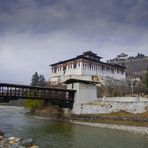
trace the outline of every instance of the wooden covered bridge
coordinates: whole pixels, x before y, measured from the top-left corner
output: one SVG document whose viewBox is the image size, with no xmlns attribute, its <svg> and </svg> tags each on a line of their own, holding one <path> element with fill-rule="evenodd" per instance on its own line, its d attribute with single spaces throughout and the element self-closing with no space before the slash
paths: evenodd
<svg viewBox="0 0 148 148">
<path fill-rule="evenodd" d="M 36 87 L 25 85 L 10 84 L 4 83 L 0 83 L 0 102 L 9 102 L 10 100 L 27 99 L 33 99 L 44 100 L 47 102 L 49 102 L 55 105 L 57 105 L 63 108 L 72 108 L 73 106 L 74 100 L 74 96 L 76 91 L 74 90 L 62 89 L 47 87 Z"/>
</svg>

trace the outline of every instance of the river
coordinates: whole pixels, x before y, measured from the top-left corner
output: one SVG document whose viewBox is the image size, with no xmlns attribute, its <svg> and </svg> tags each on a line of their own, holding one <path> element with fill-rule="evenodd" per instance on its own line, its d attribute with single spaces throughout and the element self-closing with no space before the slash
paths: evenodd
<svg viewBox="0 0 148 148">
<path fill-rule="evenodd" d="M 55 121 L 43 119 L 39 119 L 26 115 L 24 109 L 20 107 L 0 106 L 0 129 L 10 136 L 16 136 L 20 137 L 25 138 L 31 137 L 34 138 L 36 144 L 37 144 L 42 148 L 147 148 L 148 146 L 148 135 L 137 135 L 133 133 L 129 132 L 109 129 L 103 128 L 99 128 L 77 125 L 65 122 Z"/>
</svg>

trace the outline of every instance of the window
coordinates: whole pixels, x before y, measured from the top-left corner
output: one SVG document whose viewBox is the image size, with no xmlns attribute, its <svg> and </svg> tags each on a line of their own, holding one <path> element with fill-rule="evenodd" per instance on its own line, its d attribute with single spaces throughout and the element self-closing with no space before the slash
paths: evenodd
<svg viewBox="0 0 148 148">
<path fill-rule="evenodd" d="M 66 70 L 66 66 L 64 66 L 63 68 L 64 72 Z"/>
<path fill-rule="evenodd" d="M 102 70 L 106 69 L 105 68 L 103 64 L 102 66 Z"/>
<path fill-rule="evenodd" d="M 89 67 L 91 71 L 91 66 L 92 68 L 91 63 L 89 66 Z"/>
<path fill-rule="evenodd" d="M 57 69 L 55 67 L 54 69 L 54 73 L 56 73 Z"/>
<path fill-rule="evenodd" d="M 76 68 L 77 68 L 77 64 L 75 63 L 73 67 Z"/>
<path fill-rule="evenodd" d="M 85 65 L 83 62 L 83 70 L 85 66 Z"/>
</svg>

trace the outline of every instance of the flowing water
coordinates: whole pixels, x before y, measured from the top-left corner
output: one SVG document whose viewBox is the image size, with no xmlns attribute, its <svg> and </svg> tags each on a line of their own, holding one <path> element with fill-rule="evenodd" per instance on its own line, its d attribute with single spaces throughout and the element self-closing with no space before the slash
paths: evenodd
<svg viewBox="0 0 148 148">
<path fill-rule="evenodd" d="M 42 148 L 148 148 L 148 135 L 137 135 L 133 133 L 128 132 L 109 129 L 103 128 L 99 128 L 77 125 L 76 125 L 69 123 L 49 120 L 41 119 L 34 118 L 24 114 L 25 110 L 22 108 L 18 107 L 0 106 L 0 129 L 10 136 L 17 136 L 22 138 L 26 138 L 30 137 L 34 138 L 36 144 L 37 144 Z"/>
</svg>

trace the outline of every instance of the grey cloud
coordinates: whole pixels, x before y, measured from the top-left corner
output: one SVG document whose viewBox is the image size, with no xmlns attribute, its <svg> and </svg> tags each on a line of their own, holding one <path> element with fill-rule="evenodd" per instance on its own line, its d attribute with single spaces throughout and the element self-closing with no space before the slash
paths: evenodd
<svg viewBox="0 0 148 148">
<path fill-rule="evenodd" d="M 107 0 L 109 1 L 101 0 L 47 0 L 8 0 L 2 1 L 0 0 L 0 63 L 1 67 L 0 72 L 0 76 L 1 80 L 9 79 L 20 80 L 20 81 L 24 80 L 29 83 L 32 75 L 35 71 L 45 74 L 47 79 L 49 78 L 50 69 L 49 64 L 75 56 L 82 53 L 85 50 L 92 50 L 106 59 L 112 58 L 121 52 L 125 52 L 130 55 L 135 55 L 139 52 L 143 52 L 144 54 L 148 54 L 147 37 L 148 39 L 147 22 L 148 12 L 147 8 L 148 2 L 147 0 Z"/>
<path fill-rule="evenodd" d="M 32 30 L 36 32 L 44 31 L 49 32 L 53 30 L 59 30 L 68 28 L 81 28 L 81 26 L 88 23 L 88 24 L 92 25 L 96 23 L 96 21 L 100 22 L 104 21 L 108 22 L 108 28 L 111 23 L 116 23 L 118 24 L 125 23 L 128 25 L 132 24 L 133 26 L 137 25 L 142 26 L 146 26 L 147 20 L 147 8 L 146 10 L 148 4 L 147 0 L 139 0 L 141 1 L 135 0 L 111 0 L 107 1 L 101 0 L 94 0 L 90 1 L 82 0 L 73 0 L 69 1 L 69 0 L 62 1 L 54 0 L 56 1 L 50 0 L 42 0 L 44 1 L 36 0 L 14 0 L 13 2 L 4 4 L 8 7 L 4 7 L 2 12 L 0 16 L 0 21 L 1 27 L 5 29 L 10 28 L 16 30 Z M 4 5 L 3 2 L 1 5 Z M 99 32 L 99 26 L 98 29 Z"/>
</svg>

